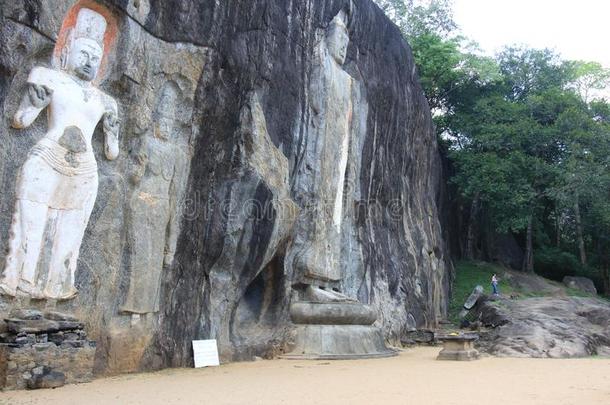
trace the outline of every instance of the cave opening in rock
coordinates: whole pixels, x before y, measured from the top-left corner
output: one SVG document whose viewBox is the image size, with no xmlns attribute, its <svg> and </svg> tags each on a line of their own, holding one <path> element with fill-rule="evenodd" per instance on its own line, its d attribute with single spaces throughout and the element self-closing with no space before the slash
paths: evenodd
<svg viewBox="0 0 610 405">
<path fill-rule="evenodd" d="M 231 325 L 232 340 L 236 347 L 249 348 L 246 353 L 241 353 L 247 357 L 255 355 L 265 355 L 272 345 L 265 343 L 258 347 L 254 342 L 268 342 L 275 339 L 279 330 L 278 326 L 282 325 L 281 318 L 285 312 L 282 308 L 286 289 L 284 285 L 283 256 L 276 256 L 250 283 L 246 289 L 235 311 Z"/>
</svg>

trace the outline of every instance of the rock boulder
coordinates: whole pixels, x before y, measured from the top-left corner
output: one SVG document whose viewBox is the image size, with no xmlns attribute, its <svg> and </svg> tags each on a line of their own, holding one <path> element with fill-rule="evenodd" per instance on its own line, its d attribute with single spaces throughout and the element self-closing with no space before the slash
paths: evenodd
<svg viewBox="0 0 610 405">
<path fill-rule="evenodd" d="M 576 289 L 589 294 L 597 295 L 597 291 L 595 286 L 592 280 L 585 277 L 580 277 L 566 276 L 563 280 L 564 285 L 570 288 Z"/>
<path fill-rule="evenodd" d="M 590 298 L 555 298 L 546 297 L 514 300 L 504 299 L 482 301 L 475 309 L 482 323 L 492 329 L 482 335 L 479 344 L 482 351 L 498 356 L 568 358 L 610 354 L 610 305 L 606 301 Z"/>
</svg>

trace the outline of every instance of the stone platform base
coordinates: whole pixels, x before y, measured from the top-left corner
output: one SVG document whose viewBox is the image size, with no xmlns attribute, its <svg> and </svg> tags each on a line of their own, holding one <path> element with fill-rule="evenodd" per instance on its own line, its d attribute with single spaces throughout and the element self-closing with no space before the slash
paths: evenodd
<svg viewBox="0 0 610 405">
<path fill-rule="evenodd" d="M 474 341 L 478 339 L 478 336 L 472 335 L 460 335 L 456 336 L 449 336 L 439 337 L 438 339 L 443 341 L 443 348 L 436 359 L 439 360 L 470 361 L 479 359 L 480 355 L 478 351 L 474 347 Z"/>
<path fill-rule="evenodd" d="M 321 360 L 378 358 L 396 356 L 396 351 L 386 348 L 381 330 L 373 326 L 365 325 L 321 325 L 296 325 L 295 347 L 292 351 L 280 357 L 287 359 L 298 359 Z"/>
<path fill-rule="evenodd" d="M 35 309 L 19 309 L 11 311 L 10 318 L 6 319 L 7 332 L 0 334 L 0 390 L 55 388 L 66 384 L 92 381 L 96 343 L 87 339 L 83 324 L 70 315 L 52 311 L 41 312 Z"/>
<path fill-rule="evenodd" d="M 449 351 L 444 349 L 438 354 L 437 360 L 442 360 L 465 361 L 469 361 L 478 360 L 480 356 L 479 352 L 476 349 L 466 350 Z"/>
<path fill-rule="evenodd" d="M 93 365 L 95 353 L 95 343 L 87 341 L 78 348 L 68 344 L 58 345 L 51 342 L 19 346 L 0 344 L 0 389 L 7 390 L 46 388 L 52 388 L 66 384 L 88 382 L 93 379 Z"/>
</svg>

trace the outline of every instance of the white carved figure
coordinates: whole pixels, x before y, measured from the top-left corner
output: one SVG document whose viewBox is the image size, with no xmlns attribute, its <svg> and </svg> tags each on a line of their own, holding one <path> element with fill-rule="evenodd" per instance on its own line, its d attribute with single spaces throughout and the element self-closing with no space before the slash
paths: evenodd
<svg viewBox="0 0 610 405">
<path fill-rule="evenodd" d="M 308 208 L 308 222 L 310 228 L 301 253 L 297 256 L 297 268 L 302 275 L 300 282 L 307 286 L 306 293 L 312 300 L 323 301 L 348 300 L 345 296 L 337 292 L 342 277 L 339 262 L 342 218 L 343 214 L 343 192 L 347 165 L 353 109 L 352 93 L 353 79 L 343 68 L 346 57 L 349 38 L 346 24 L 347 18 L 345 11 L 340 11 L 331 22 L 317 50 L 318 61 L 313 71 L 309 92 L 311 105 L 313 110 L 313 124 L 310 131 L 306 166 L 314 168 L 312 187 L 308 192 L 313 198 L 314 205 Z"/>
<path fill-rule="evenodd" d="M 61 54 L 61 70 L 35 66 L 27 79 L 27 90 L 14 117 L 13 127 L 20 129 L 30 126 L 42 111 L 47 108 L 48 129 L 45 135 L 31 150 L 17 180 L 15 210 L 10 232 L 9 251 L 0 283 L 0 293 L 11 296 L 22 295 L 34 298 L 65 299 L 72 298 L 77 292 L 74 286 L 75 272 L 82 239 L 96 198 L 98 186 L 97 164 L 92 149 L 91 139 L 97 123 L 102 119 L 105 138 L 105 156 L 112 161 L 119 155 L 117 108 L 115 100 L 93 86 L 103 55 L 103 41 L 106 25 L 104 17 L 90 9 L 82 8 L 78 14 L 76 24 L 70 33 Z"/>
</svg>

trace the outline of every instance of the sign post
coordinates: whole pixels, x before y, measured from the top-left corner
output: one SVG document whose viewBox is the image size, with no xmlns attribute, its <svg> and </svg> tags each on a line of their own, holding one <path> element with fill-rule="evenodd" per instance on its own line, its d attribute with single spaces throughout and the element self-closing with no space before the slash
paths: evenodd
<svg viewBox="0 0 610 405">
<path fill-rule="evenodd" d="M 195 368 L 205 367 L 210 366 L 218 366 L 220 365 L 216 339 L 211 339 L 209 340 L 196 340 L 192 341 L 194 356 L 194 360 Z"/>
</svg>

